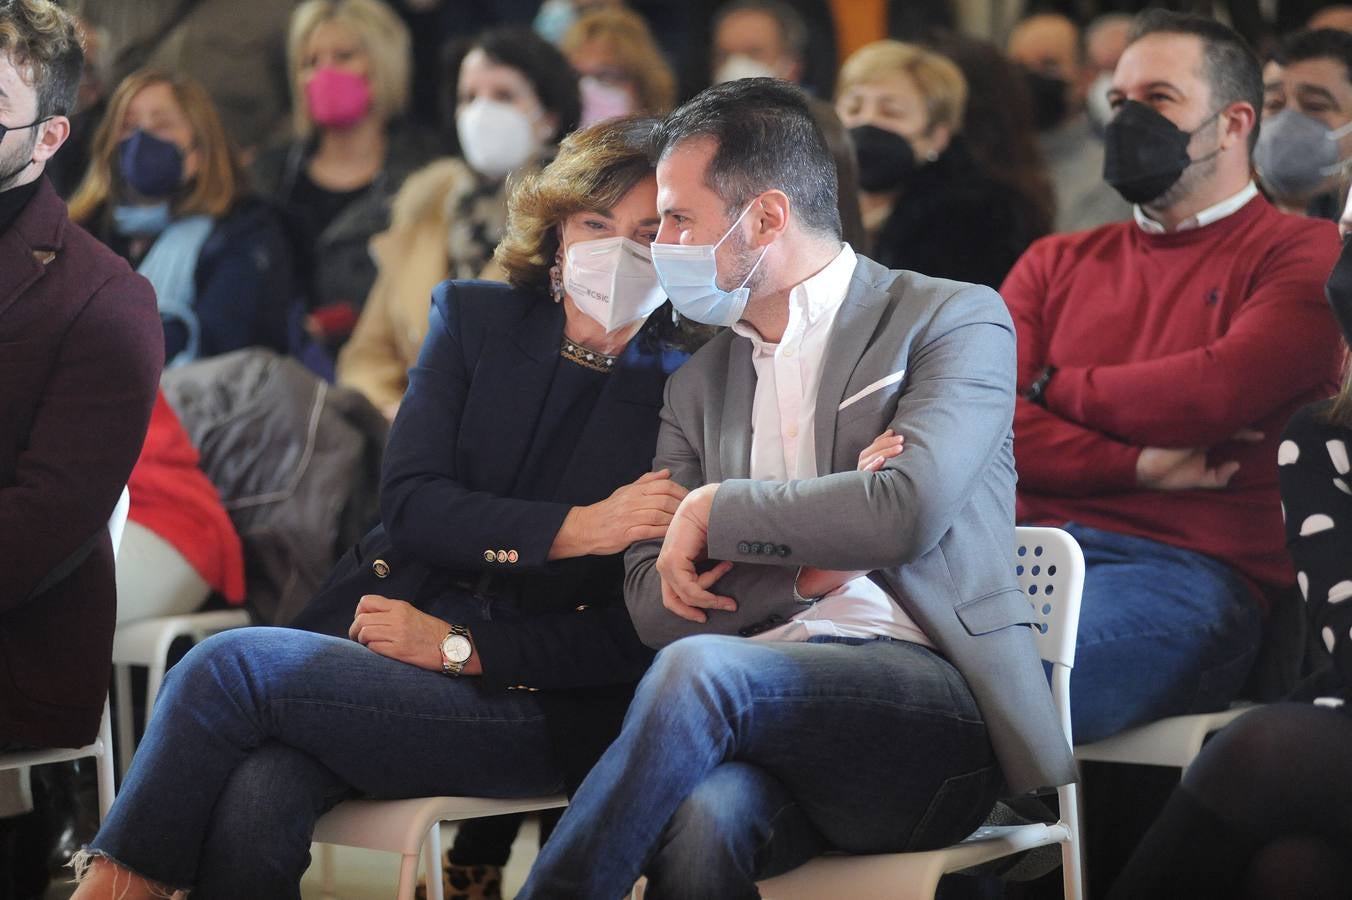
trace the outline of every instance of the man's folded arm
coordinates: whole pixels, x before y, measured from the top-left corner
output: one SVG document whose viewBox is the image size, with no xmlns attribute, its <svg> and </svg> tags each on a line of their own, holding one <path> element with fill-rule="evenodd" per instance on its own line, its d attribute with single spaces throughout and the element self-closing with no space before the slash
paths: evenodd
<svg viewBox="0 0 1352 900">
<path fill-rule="evenodd" d="M 721 595 L 734 597 L 739 603 L 736 611 L 708 610 L 708 621 L 702 624 L 687 621 L 663 607 L 660 577 L 654 566 L 663 541 L 652 540 L 633 543 L 626 553 L 625 600 L 636 631 L 643 643 L 657 649 L 682 637 L 698 634 L 736 634 L 739 630 L 777 613 L 786 618 L 798 610 L 792 599 L 792 583 L 797 569 L 741 563 L 718 582 L 714 590 Z M 668 381 L 653 470 L 669 469 L 673 480 L 692 490 L 705 484 L 704 468 L 698 452 L 688 439 L 671 404 L 672 385 L 679 380 L 674 377 Z"/>
<path fill-rule="evenodd" d="M 1015 395 L 1015 336 L 1002 300 L 987 287 L 967 287 L 947 299 L 936 311 L 910 360 L 910 375 L 890 426 L 906 438 L 906 449 L 877 472 L 850 471 L 790 482 L 726 481 L 720 486 L 710 514 L 709 555 L 716 560 L 747 560 L 746 544 L 774 545 L 779 566 L 808 565 L 837 570 L 872 570 L 900 566 L 921 557 L 936 545 L 965 505 L 1009 438 Z"/>
</svg>

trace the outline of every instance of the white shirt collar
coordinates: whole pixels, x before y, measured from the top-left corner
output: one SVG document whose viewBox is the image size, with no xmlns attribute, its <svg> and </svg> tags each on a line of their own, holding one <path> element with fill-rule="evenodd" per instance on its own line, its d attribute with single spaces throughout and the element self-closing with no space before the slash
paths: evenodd
<svg viewBox="0 0 1352 900">
<path fill-rule="evenodd" d="M 843 302 L 858 258 L 849 243 L 843 243 L 840 251 L 825 267 L 793 288 L 789 296 L 790 320 L 784 338 L 789 338 L 791 333 L 813 326 L 825 313 L 833 312 Z M 740 320 L 732 326 L 734 333 L 749 339 L 757 352 L 775 346 L 766 343 L 756 329 L 744 320 Z"/>
<path fill-rule="evenodd" d="M 1174 229 L 1175 233 L 1199 228 L 1220 220 L 1238 211 L 1259 193 L 1254 181 L 1250 180 L 1244 189 L 1232 196 L 1184 220 Z M 1145 233 L 1158 235 L 1169 233 L 1164 226 L 1148 216 L 1139 204 L 1134 206 L 1133 211 L 1136 223 Z"/>
</svg>

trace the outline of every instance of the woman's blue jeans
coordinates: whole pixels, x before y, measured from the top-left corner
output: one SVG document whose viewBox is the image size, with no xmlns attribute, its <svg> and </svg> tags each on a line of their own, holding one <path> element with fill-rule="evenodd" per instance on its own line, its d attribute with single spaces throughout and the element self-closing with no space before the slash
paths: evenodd
<svg viewBox="0 0 1352 900">
<path fill-rule="evenodd" d="M 827 848 L 863 853 L 937 848 L 966 836 L 987 817 L 1002 782 L 982 717 L 963 678 L 951 664 L 927 648 L 902 641 L 816 638 L 809 642 L 759 642 L 719 635 L 679 639 L 661 652 L 639 686 L 620 734 L 584 781 L 541 854 L 519 899 L 620 898 L 645 871 L 651 900 L 756 898 L 755 880 L 793 868 Z"/>
<path fill-rule="evenodd" d="M 148 729 L 115 804 L 90 849 L 157 883 L 176 888 L 193 888 L 193 898 L 298 898 L 316 819 L 340 800 L 357 794 L 380 798 L 449 795 L 509 797 L 557 793 L 562 787 L 539 703 L 528 693 L 485 694 L 472 678 L 454 679 L 382 657 L 352 641 L 283 628 L 250 628 L 222 633 L 195 647 L 167 676 Z"/>
</svg>

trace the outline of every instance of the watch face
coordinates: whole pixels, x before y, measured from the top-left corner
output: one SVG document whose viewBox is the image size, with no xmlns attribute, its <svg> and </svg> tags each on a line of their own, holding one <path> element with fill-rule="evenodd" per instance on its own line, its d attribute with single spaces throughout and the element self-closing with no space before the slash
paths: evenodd
<svg viewBox="0 0 1352 900">
<path fill-rule="evenodd" d="M 441 646 L 442 652 L 449 662 L 462 664 L 467 661 L 472 653 L 472 645 L 469 639 L 462 635 L 453 634 L 446 637 L 442 642 Z"/>
</svg>

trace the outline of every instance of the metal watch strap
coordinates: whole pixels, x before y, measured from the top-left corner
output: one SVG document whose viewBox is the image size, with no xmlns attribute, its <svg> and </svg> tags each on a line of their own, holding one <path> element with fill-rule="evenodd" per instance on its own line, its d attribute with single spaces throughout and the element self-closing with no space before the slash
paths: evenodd
<svg viewBox="0 0 1352 900">
<path fill-rule="evenodd" d="M 800 566 L 794 577 L 792 584 L 792 590 L 793 600 L 798 603 L 804 605 L 813 605 L 823 598 L 820 596 L 809 598 L 802 596 L 798 588 L 798 580 L 801 575 L 802 567 Z"/>
<path fill-rule="evenodd" d="M 461 636 L 472 642 L 468 628 L 462 625 L 452 624 L 447 634 L 438 645 L 442 660 L 443 674 L 452 677 L 459 677 L 467 659 L 463 662 L 451 662 L 446 656 L 444 650 L 444 643 L 447 638 L 457 635 Z"/>
<path fill-rule="evenodd" d="M 1058 367 L 1047 365 L 1035 380 L 1023 394 L 1024 398 L 1034 404 L 1046 407 L 1045 391 L 1050 381 Z"/>
</svg>

